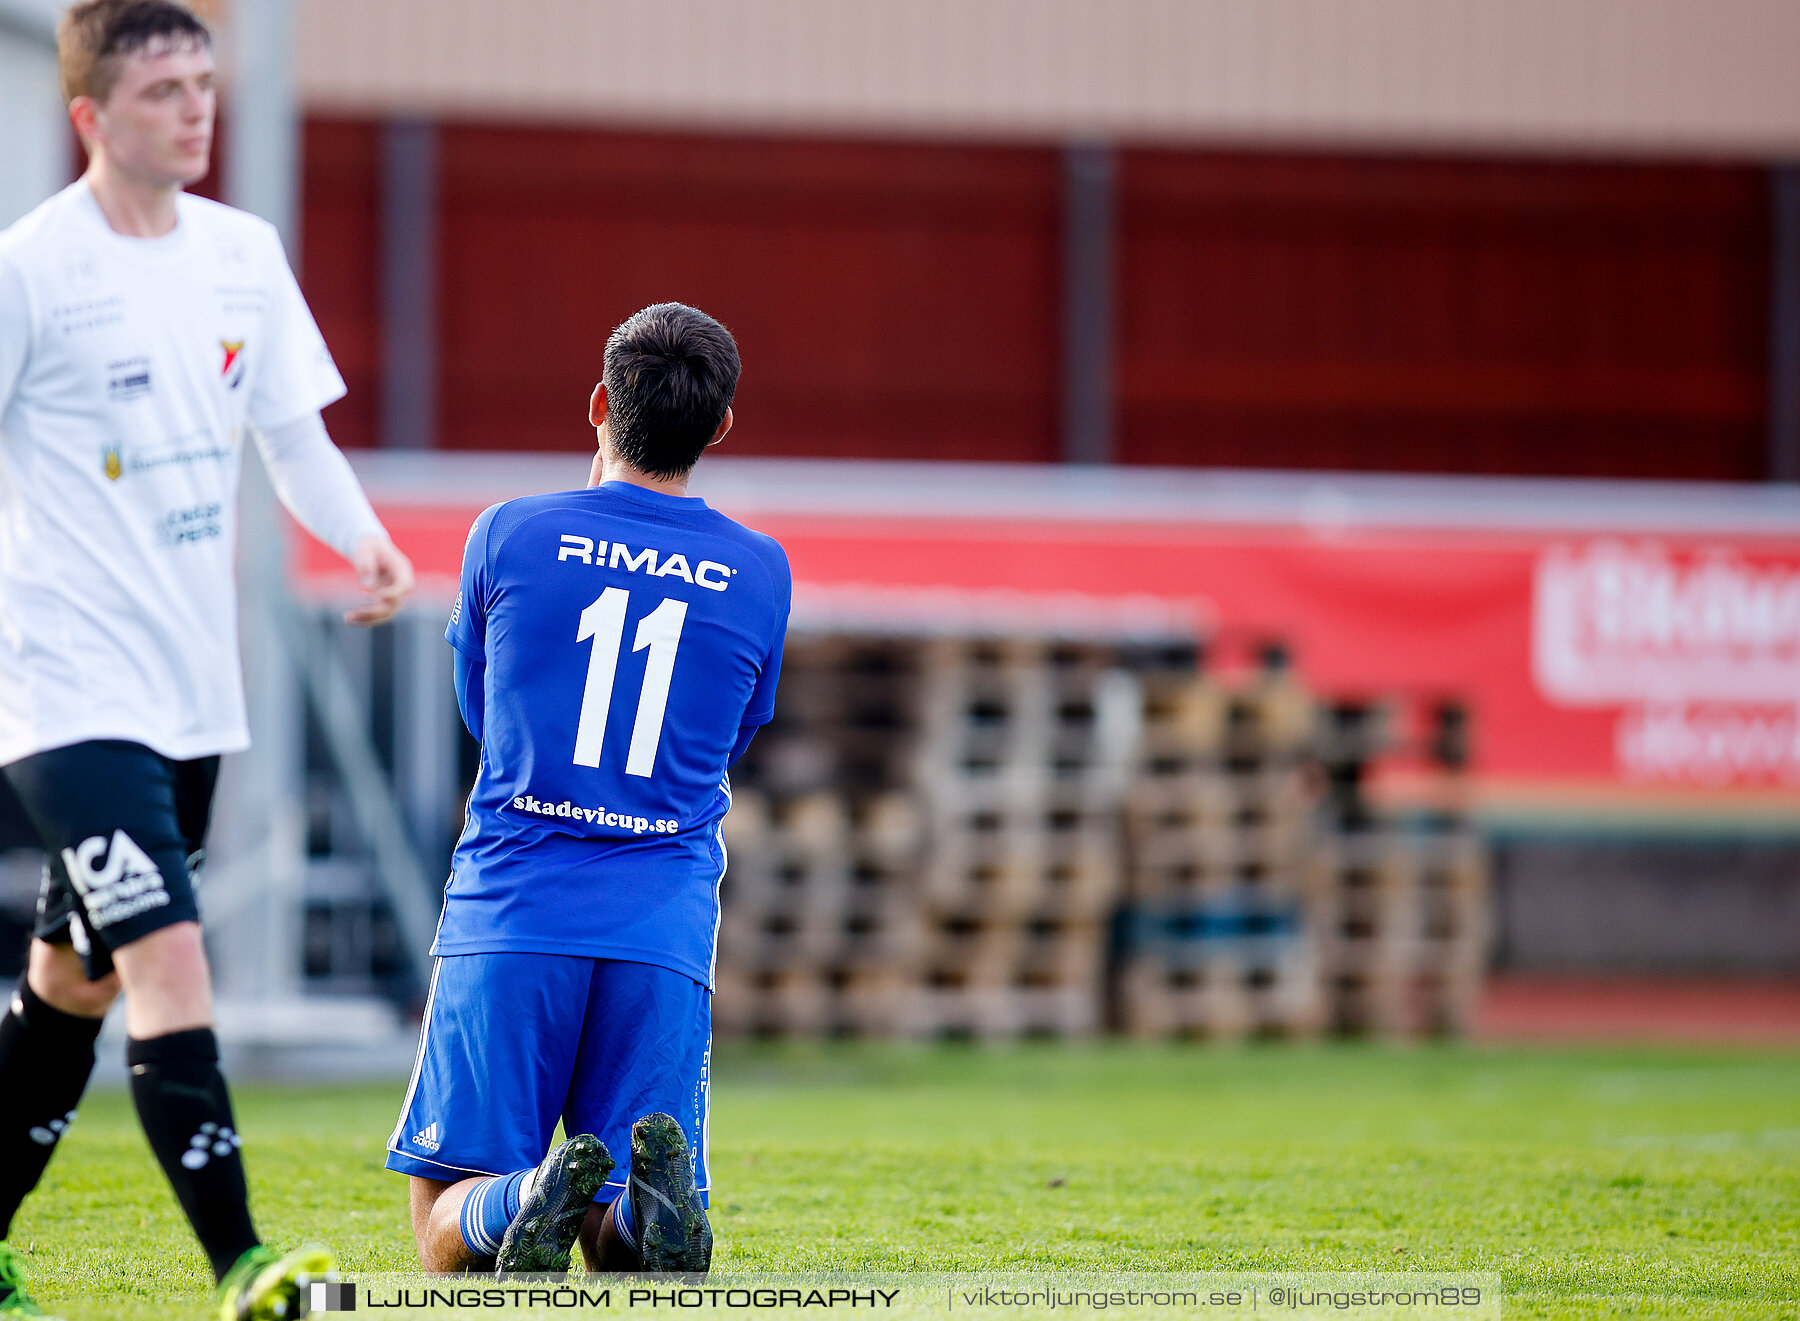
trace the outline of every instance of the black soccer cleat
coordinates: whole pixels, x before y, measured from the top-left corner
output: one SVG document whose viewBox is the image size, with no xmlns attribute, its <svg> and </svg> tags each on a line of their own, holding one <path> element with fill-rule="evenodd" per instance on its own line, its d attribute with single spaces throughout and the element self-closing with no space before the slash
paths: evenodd
<svg viewBox="0 0 1800 1321">
<path fill-rule="evenodd" d="M 604 1185 L 615 1164 L 604 1144 L 594 1135 L 573 1136 L 550 1152 L 539 1166 L 532 1190 L 504 1235 L 496 1261 L 496 1274 L 501 1277 L 513 1274 L 561 1273 L 568 1270 L 572 1249 L 596 1192 Z"/>
<path fill-rule="evenodd" d="M 710 1267 L 712 1232 L 695 1183 L 686 1140 L 680 1125 L 666 1113 L 652 1113 L 637 1120 L 632 1129 L 631 1174 L 628 1191 L 637 1228 L 642 1269 L 649 1272 L 704 1275 Z"/>
</svg>

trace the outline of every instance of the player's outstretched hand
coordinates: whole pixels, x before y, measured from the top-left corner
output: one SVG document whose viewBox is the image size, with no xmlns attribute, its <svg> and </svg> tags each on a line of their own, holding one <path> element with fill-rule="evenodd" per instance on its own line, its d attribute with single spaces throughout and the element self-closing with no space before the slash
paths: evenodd
<svg viewBox="0 0 1800 1321">
<path fill-rule="evenodd" d="M 408 557 L 385 537 L 370 534 L 359 539 L 352 551 L 351 561 L 361 585 L 374 599 L 347 610 L 344 619 L 351 624 L 370 625 L 387 621 L 397 612 L 415 585 L 414 571 Z"/>
</svg>

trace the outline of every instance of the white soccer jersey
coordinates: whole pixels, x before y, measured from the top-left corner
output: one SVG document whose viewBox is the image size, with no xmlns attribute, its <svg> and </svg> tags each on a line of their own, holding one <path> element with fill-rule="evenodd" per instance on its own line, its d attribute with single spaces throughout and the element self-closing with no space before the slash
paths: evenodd
<svg viewBox="0 0 1800 1321">
<path fill-rule="evenodd" d="M 234 581 L 235 501 L 247 425 L 269 428 L 311 414 L 344 394 L 344 386 L 292 276 L 273 228 L 257 218 L 201 198 L 180 196 L 176 229 L 157 239 L 130 238 L 113 233 L 86 183 L 77 181 L 0 235 L 0 765 L 60 745 L 101 738 L 133 740 L 179 760 L 248 747 L 237 634 Z"/>
</svg>

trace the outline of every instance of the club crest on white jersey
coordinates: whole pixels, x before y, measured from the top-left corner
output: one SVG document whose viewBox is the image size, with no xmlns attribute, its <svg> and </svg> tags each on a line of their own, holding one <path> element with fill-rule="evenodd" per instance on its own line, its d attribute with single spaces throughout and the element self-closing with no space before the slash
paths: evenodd
<svg viewBox="0 0 1800 1321">
<path fill-rule="evenodd" d="M 221 340 L 220 345 L 223 353 L 221 377 L 228 389 L 236 390 L 241 386 L 245 377 L 246 360 L 243 355 L 245 340 Z"/>
</svg>

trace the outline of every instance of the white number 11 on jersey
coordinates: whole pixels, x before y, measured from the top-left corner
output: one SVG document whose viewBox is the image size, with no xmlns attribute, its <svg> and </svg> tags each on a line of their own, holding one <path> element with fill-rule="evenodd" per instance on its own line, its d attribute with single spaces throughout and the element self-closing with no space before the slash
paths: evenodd
<svg viewBox="0 0 1800 1321">
<path fill-rule="evenodd" d="M 576 641 L 593 640 L 576 734 L 573 764 L 590 767 L 599 766 L 624 632 L 630 592 L 610 587 L 581 613 Z M 650 650 L 625 767 L 627 774 L 647 778 L 652 775 L 688 603 L 669 597 L 639 622 L 632 651 Z"/>
</svg>

